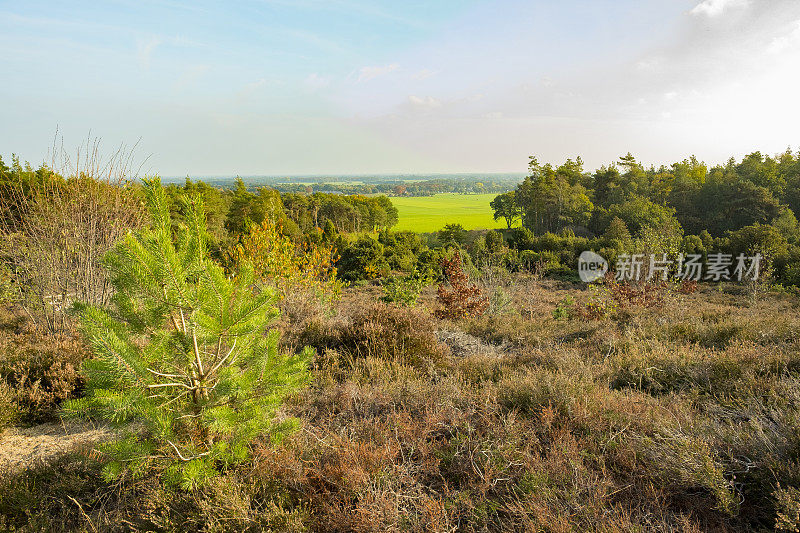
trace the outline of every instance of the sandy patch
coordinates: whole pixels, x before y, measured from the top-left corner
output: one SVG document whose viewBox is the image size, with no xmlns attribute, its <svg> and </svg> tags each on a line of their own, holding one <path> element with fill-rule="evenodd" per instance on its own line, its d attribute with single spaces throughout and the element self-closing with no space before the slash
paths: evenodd
<svg viewBox="0 0 800 533">
<path fill-rule="evenodd" d="M 17 472 L 37 463 L 50 461 L 66 453 L 90 448 L 94 444 L 101 440 L 109 438 L 113 432 L 108 428 L 80 420 L 72 420 L 63 422 L 43 424 L 31 427 L 23 428 L 15 427 L 7 429 L 0 434 L 0 471 L 9 472 Z"/>
</svg>

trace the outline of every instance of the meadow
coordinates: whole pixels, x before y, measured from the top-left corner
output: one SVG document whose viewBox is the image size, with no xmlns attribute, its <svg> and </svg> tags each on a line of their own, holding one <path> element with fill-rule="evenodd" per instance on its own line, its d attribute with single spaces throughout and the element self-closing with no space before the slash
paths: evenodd
<svg viewBox="0 0 800 533">
<path fill-rule="evenodd" d="M 413 231 L 423 233 L 434 232 L 443 228 L 446 224 L 455 223 L 461 224 L 465 229 L 490 229 L 506 227 L 502 220 L 497 221 L 493 220 L 493 213 L 489 204 L 497 194 L 468 194 L 444 193 L 432 196 L 416 197 L 392 197 L 391 201 L 398 210 L 399 216 L 399 222 L 393 229 L 397 231 Z"/>
</svg>

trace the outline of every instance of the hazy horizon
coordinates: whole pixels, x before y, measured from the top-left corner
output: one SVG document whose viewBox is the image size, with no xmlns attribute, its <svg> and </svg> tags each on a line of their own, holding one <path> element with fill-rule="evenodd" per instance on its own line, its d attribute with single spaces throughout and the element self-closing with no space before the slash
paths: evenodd
<svg viewBox="0 0 800 533">
<path fill-rule="evenodd" d="M 428 177 L 432 178 L 463 177 L 467 178 L 488 177 L 495 177 L 524 178 L 527 174 L 523 172 L 420 172 L 416 173 L 375 173 L 341 174 L 326 173 L 318 174 L 240 174 L 232 175 L 228 174 L 222 175 L 207 174 L 179 175 L 159 175 L 163 179 L 183 179 L 187 177 L 201 179 L 228 179 L 235 180 L 236 178 L 249 179 L 311 179 L 318 178 L 333 179 L 356 178 L 376 178 L 381 179 L 404 178 L 417 178 L 424 179 Z"/>
</svg>

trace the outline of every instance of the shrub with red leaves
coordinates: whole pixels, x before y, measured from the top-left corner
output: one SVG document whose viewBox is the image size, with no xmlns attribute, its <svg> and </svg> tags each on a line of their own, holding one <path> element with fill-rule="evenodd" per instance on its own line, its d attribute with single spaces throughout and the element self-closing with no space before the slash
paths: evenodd
<svg viewBox="0 0 800 533">
<path fill-rule="evenodd" d="M 664 298 L 667 288 L 667 283 L 663 281 L 656 281 L 634 284 L 627 282 L 618 282 L 611 273 L 606 275 L 605 283 L 607 284 L 610 295 L 617 304 L 622 309 L 633 306 L 648 308 L 661 307 L 664 302 Z"/>
<path fill-rule="evenodd" d="M 698 290 L 698 282 L 694 280 L 684 279 L 679 285 L 677 291 L 680 294 L 687 295 L 692 294 Z"/>
<path fill-rule="evenodd" d="M 488 297 L 484 296 L 478 285 L 469 283 L 469 278 L 463 270 L 461 257 L 459 253 L 455 253 L 452 259 L 443 258 L 442 264 L 447 282 L 442 284 L 438 287 L 438 300 L 442 307 L 434 312 L 436 318 L 455 319 L 468 318 L 482 315 L 487 309 L 489 304 Z"/>
</svg>

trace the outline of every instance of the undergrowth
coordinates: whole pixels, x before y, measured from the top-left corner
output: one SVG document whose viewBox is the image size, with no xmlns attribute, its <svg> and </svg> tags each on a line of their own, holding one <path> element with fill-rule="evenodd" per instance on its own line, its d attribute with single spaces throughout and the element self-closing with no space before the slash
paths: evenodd
<svg viewBox="0 0 800 533">
<path fill-rule="evenodd" d="M 209 486 L 191 492 L 165 488 L 156 475 L 110 485 L 98 478 L 98 457 L 71 457 L 10 476 L 0 490 L 0 528 L 29 530 L 380 531 L 707 531 L 796 530 L 800 521 L 800 327 L 795 299 L 771 295 L 752 305 L 744 296 L 708 289 L 663 293 L 659 305 L 631 305 L 594 321 L 552 312 L 568 298 L 579 306 L 593 296 L 581 287 L 535 283 L 510 285 L 511 312 L 442 322 L 432 317 L 433 295 L 424 293 L 416 309 L 379 303 L 370 288 L 346 296 L 336 312 L 287 325 L 289 337 L 317 347 L 312 386 L 290 398 L 285 415 L 299 418 L 302 428 L 278 446 L 255 442 L 250 463 L 227 470 Z M 484 342 L 457 356 L 436 340 L 436 329 L 459 327 Z"/>
</svg>

